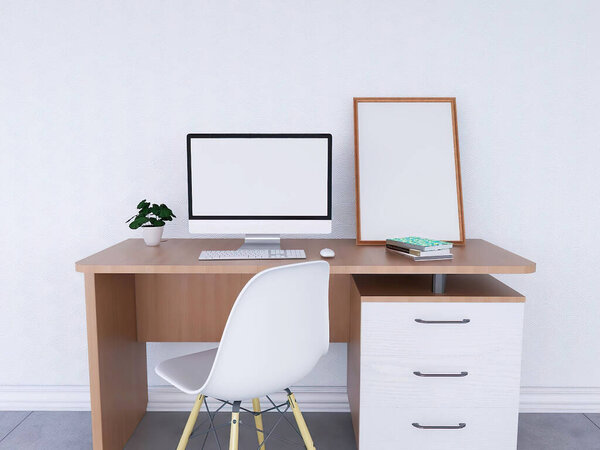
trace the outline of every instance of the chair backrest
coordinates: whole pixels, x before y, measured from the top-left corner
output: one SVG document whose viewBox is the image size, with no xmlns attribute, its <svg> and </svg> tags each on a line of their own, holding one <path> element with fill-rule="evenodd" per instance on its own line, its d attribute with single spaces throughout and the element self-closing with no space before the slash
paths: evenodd
<svg viewBox="0 0 600 450">
<path fill-rule="evenodd" d="M 262 396 L 287 388 L 307 375 L 314 367 L 319 359 L 328 351 L 329 343 L 329 264 L 324 261 L 315 261 L 272 268 L 259 273 L 248 282 L 239 295 L 231 311 L 209 376 L 201 391 L 209 396 L 226 400 L 244 400 Z"/>
</svg>

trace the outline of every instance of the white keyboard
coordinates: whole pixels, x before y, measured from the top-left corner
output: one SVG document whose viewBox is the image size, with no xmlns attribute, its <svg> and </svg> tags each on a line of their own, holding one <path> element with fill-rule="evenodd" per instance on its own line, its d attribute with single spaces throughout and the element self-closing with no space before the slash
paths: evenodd
<svg viewBox="0 0 600 450">
<path fill-rule="evenodd" d="M 273 259 L 307 259 L 304 250 L 253 250 L 241 249 L 239 250 L 230 250 L 218 251 L 212 250 L 206 251 L 202 251 L 198 259 L 201 260 L 250 260 Z"/>
</svg>

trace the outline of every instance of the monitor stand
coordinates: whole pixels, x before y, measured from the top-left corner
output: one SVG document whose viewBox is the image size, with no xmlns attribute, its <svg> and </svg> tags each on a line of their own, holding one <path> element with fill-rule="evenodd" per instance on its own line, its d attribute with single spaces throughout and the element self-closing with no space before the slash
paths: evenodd
<svg viewBox="0 0 600 450">
<path fill-rule="evenodd" d="M 253 234 L 245 235 L 244 244 L 238 249 L 243 250 L 280 250 L 280 235 L 277 234 L 271 235 Z"/>
</svg>

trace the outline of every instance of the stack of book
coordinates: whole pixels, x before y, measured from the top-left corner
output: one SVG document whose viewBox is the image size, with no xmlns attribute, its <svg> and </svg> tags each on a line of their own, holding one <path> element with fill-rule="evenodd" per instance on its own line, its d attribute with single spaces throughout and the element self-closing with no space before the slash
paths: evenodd
<svg viewBox="0 0 600 450">
<path fill-rule="evenodd" d="M 403 238 L 392 238 L 386 240 L 386 246 L 387 250 L 396 253 L 409 257 L 415 261 L 442 260 L 451 260 L 453 256 L 450 250 L 454 244 L 448 242 L 417 237 L 405 237 Z"/>
</svg>

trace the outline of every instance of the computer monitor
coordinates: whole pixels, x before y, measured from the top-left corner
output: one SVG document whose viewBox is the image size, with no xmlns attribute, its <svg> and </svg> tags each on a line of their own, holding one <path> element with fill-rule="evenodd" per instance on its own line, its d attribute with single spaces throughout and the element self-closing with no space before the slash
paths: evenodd
<svg viewBox="0 0 600 450">
<path fill-rule="evenodd" d="M 245 234 L 247 247 L 263 244 L 279 245 L 279 234 L 331 234 L 332 206 L 331 196 L 332 176 L 332 136 L 328 134 L 188 134 L 187 140 L 189 229 L 191 233 L 218 234 Z"/>
</svg>

